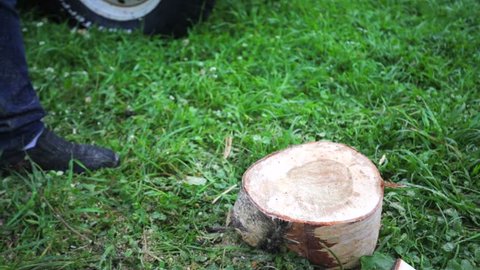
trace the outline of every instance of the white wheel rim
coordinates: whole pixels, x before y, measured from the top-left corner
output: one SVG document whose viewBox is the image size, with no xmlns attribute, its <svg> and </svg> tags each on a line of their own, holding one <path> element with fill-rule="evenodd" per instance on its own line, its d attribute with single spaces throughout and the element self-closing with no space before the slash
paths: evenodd
<svg viewBox="0 0 480 270">
<path fill-rule="evenodd" d="M 99 15 L 109 19 L 120 21 L 127 21 L 132 20 L 139 19 L 145 16 L 149 13 L 156 7 L 157 7 L 161 0 L 125 0 L 121 1 L 117 0 L 79 0 L 83 4 L 93 12 Z"/>
</svg>

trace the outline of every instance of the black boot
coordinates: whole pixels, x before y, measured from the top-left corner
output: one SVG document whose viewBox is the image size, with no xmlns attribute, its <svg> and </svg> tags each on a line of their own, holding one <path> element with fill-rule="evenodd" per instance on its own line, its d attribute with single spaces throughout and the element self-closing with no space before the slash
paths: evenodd
<svg viewBox="0 0 480 270">
<path fill-rule="evenodd" d="M 35 163 L 44 170 L 50 170 L 65 171 L 69 169 L 69 164 L 71 160 L 75 160 L 73 163 L 73 171 L 77 173 L 85 171 L 85 168 L 89 170 L 95 170 L 103 168 L 114 167 L 119 166 L 119 156 L 112 151 L 104 148 L 89 145 L 75 144 L 67 141 L 46 129 L 39 138 L 35 147 L 26 151 L 20 152 L 6 152 L 1 156 L 0 166 L 16 169 L 25 165 L 24 158 L 25 154 Z M 83 166 L 79 165 L 78 163 L 82 164 Z"/>
</svg>

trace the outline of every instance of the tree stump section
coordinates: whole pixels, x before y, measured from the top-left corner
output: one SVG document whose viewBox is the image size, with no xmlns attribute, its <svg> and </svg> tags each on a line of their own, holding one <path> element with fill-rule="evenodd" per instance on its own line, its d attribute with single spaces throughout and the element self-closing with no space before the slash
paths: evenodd
<svg viewBox="0 0 480 270">
<path fill-rule="evenodd" d="M 352 268 L 358 266 L 360 256 L 373 254 L 379 233 L 383 195 L 383 182 L 377 168 L 369 159 L 350 147 L 333 142 L 321 141 L 296 146 L 271 154 L 252 165 L 244 174 L 242 180 L 242 188 L 230 215 L 229 225 L 235 228 L 245 242 L 252 246 L 274 251 L 284 245 L 298 254 L 307 258 L 315 265 L 329 269 Z"/>
</svg>

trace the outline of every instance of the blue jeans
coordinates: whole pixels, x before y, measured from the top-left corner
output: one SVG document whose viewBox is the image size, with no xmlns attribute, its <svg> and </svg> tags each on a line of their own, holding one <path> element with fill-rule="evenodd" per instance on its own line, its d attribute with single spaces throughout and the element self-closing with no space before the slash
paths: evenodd
<svg viewBox="0 0 480 270">
<path fill-rule="evenodd" d="M 28 76 L 28 71 L 19 18 L 15 8 L 16 0 L 0 0 L 0 155 L 5 150 L 21 150 L 24 146 L 30 142 L 43 130 L 44 126 L 41 120 L 45 115 L 45 112 L 41 106 L 37 95 L 32 85 Z"/>
</svg>

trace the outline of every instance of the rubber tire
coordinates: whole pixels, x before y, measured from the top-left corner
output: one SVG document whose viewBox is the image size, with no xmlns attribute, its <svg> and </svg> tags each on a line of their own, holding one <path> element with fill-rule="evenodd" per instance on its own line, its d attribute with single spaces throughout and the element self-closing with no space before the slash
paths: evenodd
<svg viewBox="0 0 480 270">
<path fill-rule="evenodd" d="M 207 18 L 210 14 L 215 4 L 215 0 L 162 0 L 152 11 L 142 18 L 128 21 L 118 21 L 103 17 L 92 11 L 78 0 L 52 0 L 61 9 L 68 14 L 70 19 L 79 24 L 85 27 L 93 25 L 109 29 L 121 29 L 132 30 L 141 29 L 144 33 L 149 35 L 154 34 L 158 34 L 179 37 L 186 35 L 190 26 L 198 22 Z"/>
</svg>

